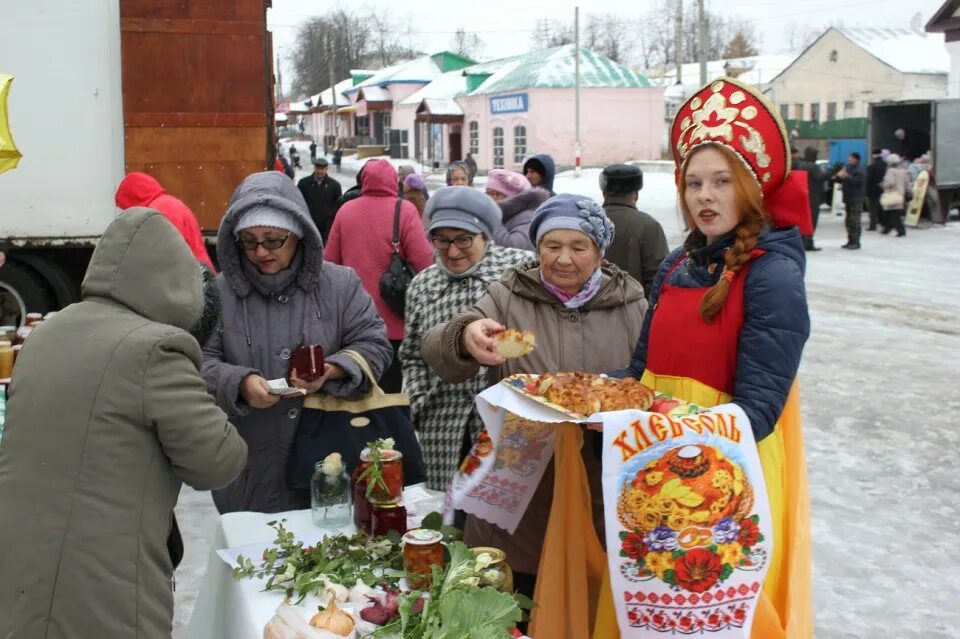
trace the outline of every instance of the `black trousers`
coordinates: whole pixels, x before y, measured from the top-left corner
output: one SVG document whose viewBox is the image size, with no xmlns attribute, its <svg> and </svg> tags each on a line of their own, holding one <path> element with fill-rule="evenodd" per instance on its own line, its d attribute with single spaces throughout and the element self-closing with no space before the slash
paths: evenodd
<svg viewBox="0 0 960 639">
<path fill-rule="evenodd" d="M 881 219 L 884 233 L 887 233 L 891 230 L 896 230 L 898 235 L 905 234 L 905 230 L 902 217 L 904 213 L 904 209 L 899 209 L 897 210 L 886 210 L 882 212 L 883 217 Z"/>
<path fill-rule="evenodd" d="M 393 359 L 388 367 L 384 372 L 378 382 L 384 392 L 390 394 L 402 392 L 402 374 L 398 351 L 403 340 L 398 341 L 390 340 L 390 343 L 394 351 Z"/>
</svg>

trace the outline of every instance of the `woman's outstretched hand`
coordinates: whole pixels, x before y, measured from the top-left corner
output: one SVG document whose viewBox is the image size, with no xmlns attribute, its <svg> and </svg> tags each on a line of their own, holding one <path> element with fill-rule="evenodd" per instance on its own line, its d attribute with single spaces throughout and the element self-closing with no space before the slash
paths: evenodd
<svg viewBox="0 0 960 639">
<path fill-rule="evenodd" d="M 480 364 L 486 366 L 496 366 L 503 363 L 504 359 L 494 350 L 495 346 L 493 336 L 505 330 L 504 326 L 488 318 L 475 320 L 467 326 L 463 334 L 463 348 Z"/>
</svg>

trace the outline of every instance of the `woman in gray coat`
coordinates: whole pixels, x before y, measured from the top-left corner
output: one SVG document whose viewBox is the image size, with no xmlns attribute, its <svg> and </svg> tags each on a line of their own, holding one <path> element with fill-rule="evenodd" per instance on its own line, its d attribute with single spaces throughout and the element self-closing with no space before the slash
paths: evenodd
<svg viewBox="0 0 960 639">
<path fill-rule="evenodd" d="M 214 502 L 221 513 L 236 511 L 280 512 L 309 506 L 309 497 L 286 486 L 285 469 L 303 408 L 303 398 L 281 398 L 268 392 L 267 379 L 288 378 L 289 359 L 296 347 L 320 344 L 327 358 L 323 376 L 311 384 L 290 376 L 290 381 L 310 393 L 319 391 L 340 397 L 368 391 L 368 383 L 357 363 L 339 351 L 347 348 L 360 353 L 379 376 L 394 355 L 387 338 L 384 324 L 354 270 L 323 261 L 322 241 L 299 190 L 278 172 L 270 171 L 249 175 L 234 192 L 218 233 L 219 282 L 222 299 L 221 323 L 204 348 L 203 374 L 209 389 L 251 448 L 247 467 L 231 485 L 214 493 Z"/>
<path fill-rule="evenodd" d="M 158 211 L 133 207 L 112 222 L 97 245 L 83 281 L 80 299 L 37 328 L 22 349 L 10 389 L 0 462 L 0 636 L 5 639 L 67 638 L 170 639 L 173 621 L 173 550 L 180 542 L 172 515 L 183 482 L 200 491 L 224 486 L 240 473 L 248 456 L 246 445 L 207 393 L 199 372 L 205 312 L 216 296 L 206 295 L 199 265 L 179 233 Z"/>
</svg>

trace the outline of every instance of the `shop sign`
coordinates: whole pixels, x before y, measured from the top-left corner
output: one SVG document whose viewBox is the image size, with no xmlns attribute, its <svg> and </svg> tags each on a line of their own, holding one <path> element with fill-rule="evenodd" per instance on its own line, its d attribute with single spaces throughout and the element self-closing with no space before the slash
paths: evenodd
<svg viewBox="0 0 960 639">
<path fill-rule="evenodd" d="M 512 113 L 528 112 L 528 95 L 525 93 L 518 93 L 499 96 L 490 98 L 490 111 L 492 115 Z"/>
</svg>

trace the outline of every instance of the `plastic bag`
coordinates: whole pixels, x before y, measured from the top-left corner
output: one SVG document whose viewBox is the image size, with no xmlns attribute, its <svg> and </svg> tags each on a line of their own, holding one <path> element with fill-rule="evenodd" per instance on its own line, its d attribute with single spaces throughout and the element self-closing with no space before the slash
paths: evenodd
<svg viewBox="0 0 960 639">
<path fill-rule="evenodd" d="M 274 616 L 266 625 L 263 632 L 263 639 L 356 639 L 356 627 L 346 636 L 336 634 L 329 631 L 311 627 L 301 611 L 285 603 L 281 603 L 278 607 Z M 340 609 L 351 616 L 356 624 L 356 618 L 353 611 Z"/>
</svg>

